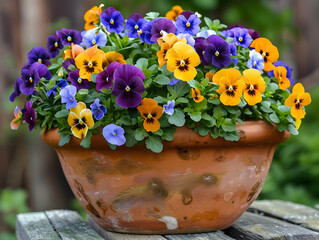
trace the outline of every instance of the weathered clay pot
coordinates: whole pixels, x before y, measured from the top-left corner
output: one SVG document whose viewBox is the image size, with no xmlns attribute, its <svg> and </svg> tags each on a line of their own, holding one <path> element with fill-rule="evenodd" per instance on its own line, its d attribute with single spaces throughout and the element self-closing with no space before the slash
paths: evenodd
<svg viewBox="0 0 319 240">
<path fill-rule="evenodd" d="M 121 147 L 114 150 L 109 149 L 105 140 L 101 134 L 93 136 L 91 149 L 87 150 L 79 146 L 80 140 L 72 138 L 69 144 L 62 147 L 58 147 L 59 137 L 57 129 L 46 132 L 42 135 L 44 142 L 55 148 L 69 184 L 75 195 L 91 217 L 103 228 L 111 231 L 148 234 L 153 233 L 184 233 L 212 231 L 229 227 L 240 217 L 260 193 L 270 166 L 276 146 L 290 136 L 287 132 L 278 133 L 276 126 L 262 121 L 250 121 L 238 126 L 240 137 L 239 142 L 230 142 L 223 139 L 213 139 L 209 136 L 202 137 L 185 127 L 177 128 L 174 141 L 165 143 L 163 152 L 156 154 L 142 146 L 135 146 L 131 148 Z"/>
</svg>

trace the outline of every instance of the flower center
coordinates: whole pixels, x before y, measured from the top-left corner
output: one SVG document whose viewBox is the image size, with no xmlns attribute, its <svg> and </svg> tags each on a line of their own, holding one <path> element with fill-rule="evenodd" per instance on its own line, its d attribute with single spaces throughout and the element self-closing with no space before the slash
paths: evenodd
<svg viewBox="0 0 319 240">
<path fill-rule="evenodd" d="M 161 36 L 163 36 L 167 35 L 167 32 L 163 30 L 161 30 L 160 33 Z"/>
<path fill-rule="evenodd" d="M 139 26 L 136 24 L 134 28 L 137 30 L 138 30 Z"/>
<path fill-rule="evenodd" d="M 29 79 L 30 84 L 31 83 L 33 82 L 33 78 L 31 76 Z"/>
<path fill-rule="evenodd" d="M 229 91 L 233 91 L 233 86 L 230 85 L 228 89 Z"/>
<path fill-rule="evenodd" d="M 239 37 L 239 41 L 242 42 L 243 40 L 243 38 L 241 37 Z"/>
<path fill-rule="evenodd" d="M 252 91 L 254 90 L 254 87 L 251 83 L 249 90 Z"/>
<path fill-rule="evenodd" d="M 114 23 L 114 20 L 112 19 L 111 18 L 110 22 L 113 26 Z"/>
<path fill-rule="evenodd" d="M 264 52 L 261 54 L 264 59 L 266 57 L 266 53 Z"/>
<path fill-rule="evenodd" d="M 80 78 L 78 78 L 77 82 L 81 84 L 82 83 L 82 79 Z"/>
<path fill-rule="evenodd" d="M 205 51 L 202 51 L 202 55 L 206 54 L 205 53 Z"/>
<path fill-rule="evenodd" d="M 187 21 L 186 26 L 189 27 L 192 25 L 188 22 L 190 21 Z"/>
<path fill-rule="evenodd" d="M 131 90 L 129 86 L 126 86 L 125 91 L 128 92 Z"/>
<path fill-rule="evenodd" d="M 87 63 L 89 64 L 87 64 L 90 69 L 91 67 L 92 69 L 93 65 L 91 61 L 89 62 Z"/>
<path fill-rule="evenodd" d="M 140 28 L 137 32 L 139 36 L 141 36 L 139 35 L 143 32 L 142 31 Z"/>
<path fill-rule="evenodd" d="M 93 46 L 94 45 L 96 44 L 96 40 L 94 38 L 92 41 Z"/>
<path fill-rule="evenodd" d="M 107 83 L 109 81 L 109 77 L 108 77 L 105 79 Z"/>
<path fill-rule="evenodd" d="M 54 45 L 57 49 L 58 46 L 58 42 L 55 42 Z"/>
<path fill-rule="evenodd" d="M 183 60 L 181 60 L 180 65 L 182 67 L 186 66 L 185 65 L 185 61 Z"/>
<path fill-rule="evenodd" d="M 113 133 L 113 136 L 117 136 L 117 134 L 115 133 Z"/>
<path fill-rule="evenodd" d="M 73 102 L 73 100 L 74 99 L 70 98 L 70 101 Z M 81 120 L 80 119 L 80 121 L 81 121 Z"/>
<path fill-rule="evenodd" d="M 72 37 L 70 36 L 68 36 L 67 39 L 68 42 L 71 42 L 72 41 Z"/>
<path fill-rule="evenodd" d="M 153 116 L 149 113 L 147 117 L 149 119 L 153 118 Z"/>
<path fill-rule="evenodd" d="M 216 51 L 215 53 L 215 57 L 216 55 L 217 57 L 220 55 L 219 51 Z"/>
<path fill-rule="evenodd" d="M 257 64 L 256 61 L 254 61 L 253 65 L 255 68 Z"/>
<path fill-rule="evenodd" d="M 40 57 L 38 60 L 39 63 L 42 63 L 42 59 Z"/>
</svg>

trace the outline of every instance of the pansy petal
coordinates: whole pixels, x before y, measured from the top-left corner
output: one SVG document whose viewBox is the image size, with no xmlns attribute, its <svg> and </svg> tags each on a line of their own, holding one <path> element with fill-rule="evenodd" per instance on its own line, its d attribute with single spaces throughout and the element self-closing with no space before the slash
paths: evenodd
<svg viewBox="0 0 319 240">
<path fill-rule="evenodd" d="M 152 119 L 145 119 L 143 123 L 143 127 L 144 127 L 146 131 L 151 132 L 155 132 L 160 129 L 160 124 L 158 120 L 154 118 L 150 118 Z"/>
<path fill-rule="evenodd" d="M 297 99 L 297 94 L 295 93 L 290 94 L 289 96 L 285 101 L 285 105 L 289 107 L 293 106 L 296 99 Z"/>
<path fill-rule="evenodd" d="M 306 113 L 304 109 L 303 110 L 301 106 L 298 108 L 295 107 L 295 105 L 291 107 L 291 116 L 297 119 L 302 119 L 304 118 Z"/>
<path fill-rule="evenodd" d="M 80 118 L 88 127 L 88 129 L 90 129 L 94 126 L 94 122 L 92 114 L 92 111 L 89 109 L 83 109 L 80 113 Z"/>
<path fill-rule="evenodd" d="M 68 116 L 68 123 L 70 127 L 74 126 L 79 123 L 79 116 L 77 116 L 74 112 L 70 112 Z"/>
<path fill-rule="evenodd" d="M 88 126 L 86 126 L 86 125 L 82 123 L 81 125 L 80 123 L 76 125 L 72 127 L 71 126 L 71 131 L 73 135 L 77 138 L 81 139 L 85 138 L 86 135 L 88 130 Z"/>
<path fill-rule="evenodd" d="M 77 118 L 80 118 L 80 114 L 83 109 L 86 109 L 86 104 L 83 102 L 78 102 L 76 107 L 72 108 L 70 108 L 70 111 L 74 113 L 79 117 Z"/>
<path fill-rule="evenodd" d="M 188 69 L 187 71 L 184 70 L 180 70 L 180 68 L 176 68 L 174 72 L 174 76 L 178 79 L 185 81 L 189 81 L 195 78 L 197 74 L 197 70 L 193 67 L 192 66 L 188 66 L 187 65 Z"/>
<path fill-rule="evenodd" d="M 301 98 L 302 100 L 303 98 L 302 105 L 302 106 L 306 106 L 310 104 L 312 100 L 311 101 L 311 97 L 309 93 L 306 93 L 302 95 Z"/>
</svg>

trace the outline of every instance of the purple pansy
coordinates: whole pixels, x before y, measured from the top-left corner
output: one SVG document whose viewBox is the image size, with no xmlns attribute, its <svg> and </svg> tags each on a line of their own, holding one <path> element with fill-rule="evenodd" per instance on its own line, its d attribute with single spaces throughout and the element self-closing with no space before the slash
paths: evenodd
<svg viewBox="0 0 319 240">
<path fill-rule="evenodd" d="M 150 40 L 154 42 L 156 42 L 158 38 L 160 38 L 169 33 L 174 33 L 175 35 L 176 29 L 176 28 L 172 20 L 171 20 L 164 18 L 159 18 L 152 26 L 151 31 L 151 35 L 152 35 Z"/>
<path fill-rule="evenodd" d="M 114 75 L 114 84 L 112 92 L 113 95 L 116 96 L 116 101 L 119 106 L 126 108 L 132 108 L 136 107 L 141 103 L 142 99 L 141 95 L 145 92 L 144 82 L 145 78 L 144 74 L 138 67 L 131 65 L 122 65 L 115 70 Z"/>
<path fill-rule="evenodd" d="M 132 14 L 134 15 L 130 16 L 126 23 L 126 28 L 128 31 L 128 36 L 131 38 L 139 38 L 139 33 L 141 33 L 143 27 L 147 22 L 147 20 L 143 18 L 143 16 L 139 14 Z"/>
<path fill-rule="evenodd" d="M 241 46 L 245 48 L 248 48 L 250 45 L 252 41 L 252 39 L 250 35 L 249 34 L 248 30 L 244 28 L 240 28 L 239 27 L 229 30 L 233 32 L 234 44 L 237 46 Z"/>
<path fill-rule="evenodd" d="M 90 81 L 89 83 L 88 79 L 84 79 L 80 78 L 79 73 L 80 70 L 74 70 L 69 73 L 68 80 L 71 81 L 71 84 L 76 87 L 77 91 L 79 91 L 81 89 L 89 89 L 90 85 Z"/>
<path fill-rule="evenodd" d="M 237 57 L 237 58 L 233 58 L 231 59 L 236 67 L 237 63 L 238 65 L 238 59 L 237 55 L 238 57 L 237 50 L 237 49 L 234 43 L 231 43 L 230 45 L 229 43 L 230 51 L 231 56 L 236 57 Z"/>
<path fill-rule="evenodd" d="M 56 33 L 58 37 L 61 41 L 63 45 L 70 45 L 70 47 L 72 43 L 75 44 L 80 44 L 82 40 L 82 36 L 81 36 L 80 32 L 77 31 L 72 29 L 66 29 L 64 28 L 60 30 L 56 32 Z"/>
<path fill-rule="evenodd" d="M 195 39 L 195 45 L 194 47 L 196 51 L 200 58 L 201 62 L 202 64 L 203 62 L 203 65 L 207 66 L 211 64 L 211 62 L 207 62 L 204 57 L 205 51 L 206 50 L 205 39 L 201 37 Z"/>
<path fill-rule="evenodd" d="M 122 66 L 121 64 L 117 62 L 114 62 L 109 65 L 108 65 L 106 69 L 98 74 L 96 78 L 96 89 L 99 91 L 101 91 L 101 89 L 109 89 L 112 87 L 113 81 L 113 76 L 114 72 L 118 67 Z"/>
<path fill-rule="evenodd" d="M 65 70 L 66 68 L 66 70 L 69 74 L 72 70 L 69 69 L 70 64 L 71 65 L 74 65 L 75 68 L 75 60 L 73 58 L 69 58 L 67 59 L 62 63 L 62 66 Z"/>
<path fill-rule="evenodd" d="M 28 123 L 29 125 L 29 131 L 32 131 L 35 126 L 35 111 L 32 107 L 33 102 L 31 101 L 33 100 L 31 100 L 27 102 L 26 105 L 25 111 L 23 111 L 24 121 Z"/>
<path fill-rule="evenodd" d="M 290 81 L 291 85 L 295 84 L 294 83 L 294 80 L 292 78 L 292 73 L 293 69 L 291 68 L 285 63 L 281 61 L 277 61 L 273 63 L 275 67 L 282 66 L 286 68 L 287 70 L 287 77 Z M 268 74 L 269 77 L 272 78 L 270 77 L 275 77 L 274 75 L 274 71 L 269 71 Z"/>
<path fill-rule="evenodd" d="M 142 41 L 148 44 L 152 44 L 156 42 L 157 41 L 152 41 L 151 38 L 152 36 L 151 31 L 153 24 L 159 19 L 153 19 L 153 20 L 145 24 L 141 30 L 141 32 L 140 37 Z"/>
<path fill-rule="evenodd" d="M 180 39 L 185 38 L 187 40 L 187 44 L 191 45 L 193 48 L 195 44 L 195 39 L 189 34 L 183 34 L 181 33 L 177 35 L 177 38 Z"/>
<path fill-rule="evenodd" d="M 68 85 L 60 91 L 61 101 L 62 103 L 66 103 L 66 109 L 72 108 L 77 106 L 77 103 L 75 97 L 76 91 L 77 91 L 75 86 L 69 85 Z"/>
<path fill-rule="evenodd" d="M 109 124 L 103 128 L 103 135 L 107 142 L 114 145 L 119 146 L 123 145 L 126 141 L 126 139 L 124 135 L 124 129 L 121 127 L 114 124 Z"/>
<path fill-rule="evenodd" d="M 173 99 L 172 101 L 168 101 L 167 104 L 163 105 L 163 112 L 164 112 L 168 115 L 173 115 L 174 113 L 175 102 Z"/>
<path fill-rule="evenodd" d="M 36 62 L 41 63 L 47 66 L 51 65 L 50 57 L 49 54 L 45 48 L 41 47 L 35 47 L 26 55 L 28 56 L 29 64 L 32 64 Z"/>
<path fill-rule="evenodd" d="M 177 33 L 181 33 L 186 34 L 195 35 L 200 31 L 200 27 L 199 26 L 201 22 L 201 21 L 197 15 L 195 14 L 190 15 L 189 17 L 185 17 L 185 15 L 184 14 L 180 14 L 177 18 L 176 23 L 176 27 Z"/>
<path fill-rule="evenodd" d="M 105 46 L 107 42 L 107 37 L 105 33 L 101 31 L 100 30 L 97 34 L 95 29 L 91 29 L 87 31 L 85 31 L 83 32 L 82 37 L 82 41 L 81 45 L 87 48 L 89 48 L 95 45 L 97 45 L 101 48 L 105 47 Z"/>
<path fill-rule="evenodd" d="M 90 106 L 92 113 L 96 120 L 99 120 L 103 118 L 107 111 L 107 110 L 105 106 L 100 104 L 100 99 L 96 98 L 98 99 L 95 99 L 94 103 L 90 105 Z"/>
<path fill-rule="evenodd" d="M 102 24 L 106 27 L 108 32 L 113 33 L 111 32 L 119 33 L 123 31 L 124 29 L 124 19 L 121 13 L 114 8 L 113 7 L 109 7 L 101 13 L 100 18 Z"/>
<path fill-rule="evenodd" d="M 231 31 L 232 29 L 237 28 L 245 28 L 245 27 L 241 25 L 236 24 L 234 25 L 233 25 L 227 28 L 227 30 L 226 30 L 221 33 L 223 35 L 221 36 L 228 37 L 233 37 L 233 31 Z M 251 29 L 247 29 L 249 34 L 253 40 L 254 40 L 260 37 L 260 35 L 257 30 Z"/>
<path fill-rule="evenodd" d="M 63 48 L 63 45 L 61 41 L 56 34 L 55 35 L 51 35 L 48 37 L 47 48 L 50 58 L 54 58 L 59 55 L 60 50 Z"/>
<path fill-rule="evenodd" d="M 230 53 L 230 48 L 228 43 L 222 38 L 216 35 L 212 35 L 205 40 L 205 42 L 209 43 L 206 48 L 204 54 L 204 58 L 206 62 L 210 62 L 211 63 L 215 66 L 219 68 L 223 68 L 228 66 L 231 62 Z"/>
<path fill-rule="evenodd" d="M 20 89 L 20 85 L 21 85 L 23 80 L 21 80 L 23 79 L 19 77 L 15 83 L 14 88 L 14 92 L 10 95 L 9 99 L 12 103 L 14 101 L 16 97 L 18 97 L 21 93 Z"/>
<path fill-rule="evenodd" d="M 37 70 L 39 74 L 40 79 L 41 78 L 44 77 L 45 79 L 50 80 L 52 78 L 52 74 L 51 73 L 48 69 L 46 65 L 38 63 L 39 62 L 36 62 L 32 64 L 29 63 L 31 62 L 29 62 L 25 63 L 25 64 L 21 70 L 21 71 L 24 70 L 29 70 L 32 65 L 33 65 L 37 66 Z"/>
<path fill-rule="evenodd" d="M 48 91 L 47 92 L 47 96 L 50 97 L 52 96 L 55 97 L 58 90 L 57 91 L 57 87 L 59 87 L 61 89 L 67 86 L 68 86 L 68 84 L 66 80 L 62 79 L 60 79 L 58 83 L 51 89 Z"/>
<path fill-rule="evenodd" d="M 249 54 L 250 59 L 248 60 L 247 65 L 249 68 L 253 68 L 259 70 L 261 73 L 264 68 L 264 59 L 261 54 L 255 51 L 256 50 L 251 50 Z"/>
</svg>

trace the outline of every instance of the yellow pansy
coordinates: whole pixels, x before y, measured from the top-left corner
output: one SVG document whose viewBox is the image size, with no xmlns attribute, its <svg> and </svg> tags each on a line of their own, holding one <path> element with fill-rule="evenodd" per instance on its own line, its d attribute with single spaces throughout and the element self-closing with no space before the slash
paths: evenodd
<svg viewBox="0 0 319 240">
<path fill-rule="evenodd" d="M 261 94 L 265 91 L 265 82 L 261 75 L 260 71 L 256 69 L 248 69 L 244 71 L 243 72 L 243 76 L 241 80 L 245 83 L 244 92 L 244 98 L 247 102 L 250 105 L 254 105 L 261 102 L 262 98 Z"/>
</svg>

